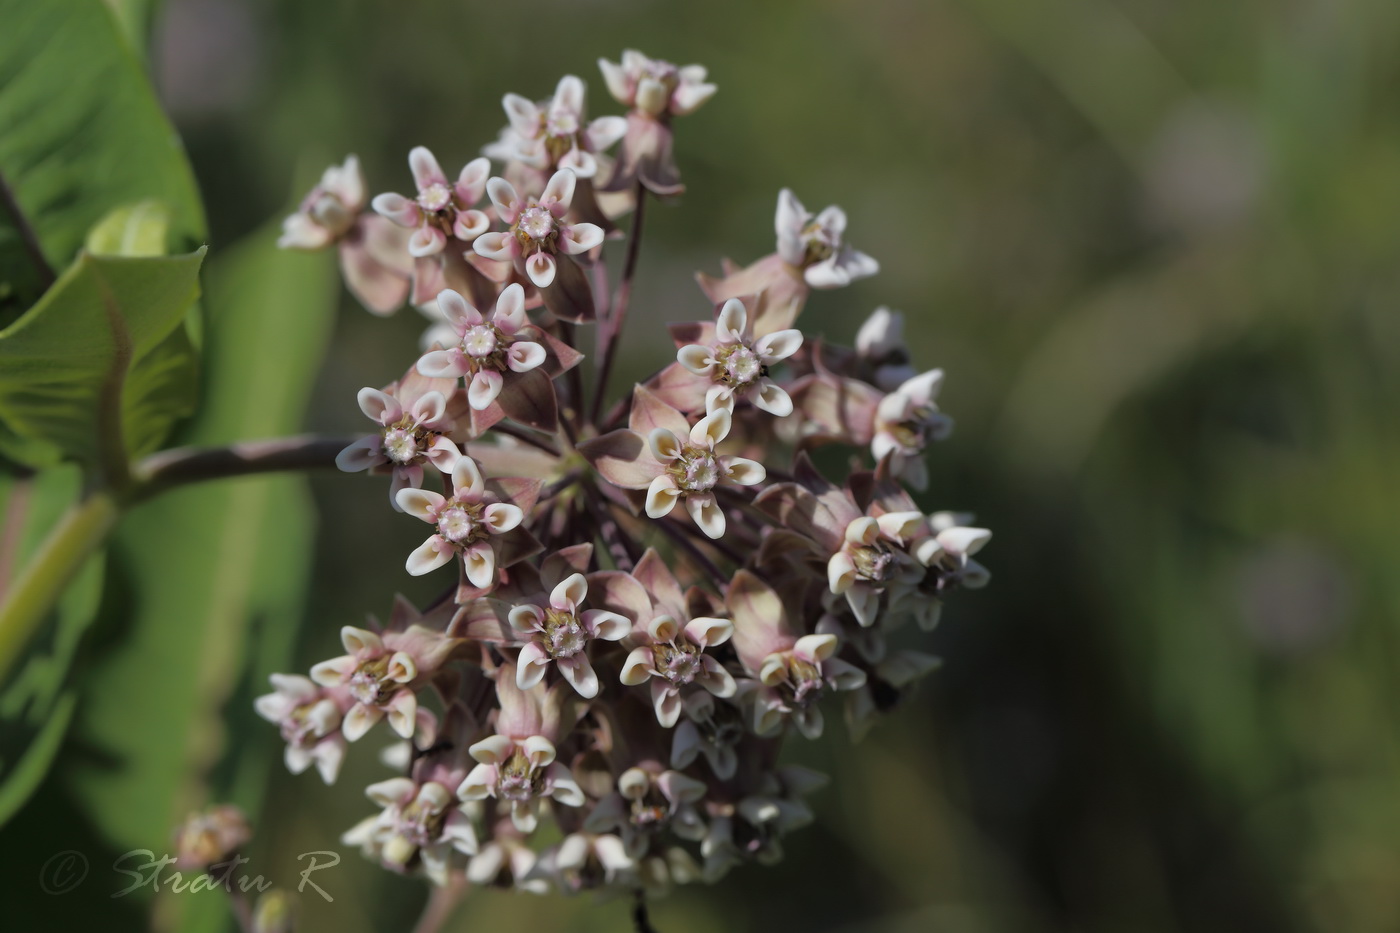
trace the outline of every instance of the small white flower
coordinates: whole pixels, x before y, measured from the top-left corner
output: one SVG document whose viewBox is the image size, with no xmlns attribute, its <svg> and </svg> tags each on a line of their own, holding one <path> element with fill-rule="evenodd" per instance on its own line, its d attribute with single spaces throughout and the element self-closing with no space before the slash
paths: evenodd
<svg viewBox="0 0 1400 933">
<path fill-rule="evenodd" d="M 715 325 L 715 343 L 710 346 L 695 344 L 682 347 L 677 354 L 677 361 L 688 370 L 713 382 L 706 395 L 706 411 L 711 412 L 721 409 L 732 412 L 737 398 L 747 399 L 759 408 L 782 418 L 792 413 L 793 404 L 787 392 L 770 377 L 768 368 L 793 355 L 802 346 L 803 336 L 797 329 L 779 330 L 756 340 L 749 324 L 747 311 L 741 300 L 729 299 L 721 308 Z"/>
<path fill-rule="evenodd" d="M 679 500 L 683 500 L 695 523 L 711 538 L 722 538 L 726 526 L 724 514 L 716 500 L 713 488 L 722 483 L 747 486 L 762 482 L 767 477 L 764 467 L 755 461 L 739 457 L 717 454 L 714 447 L 728 435 L 731 425 L 730 412 L 719 408 L 698 421 L 691 429 L 688 443 L 683 443 L 669 429 L 657 428 L 651 432 L 648 441 L 653 457 L 663 465 L 663 472 L 652 481 L 647 491 L 646 510 L 649 517 L 659 519 L 669 514 Z"/>
<path fill-rule="evenodd" d="M 814 218 L 790 190 L 784 188 L 779 195 L 775 221 L 779 254 L 787 263 L 800 269 L 807 284 L 813 288 L 826 289 L 844 286 L 857 279 L 873 275 L 880 269 L 877 261 L 844 243 L 843 237 L 847 221 L 844 211 L 836 206 L 829 206 Z"/>
</svg>

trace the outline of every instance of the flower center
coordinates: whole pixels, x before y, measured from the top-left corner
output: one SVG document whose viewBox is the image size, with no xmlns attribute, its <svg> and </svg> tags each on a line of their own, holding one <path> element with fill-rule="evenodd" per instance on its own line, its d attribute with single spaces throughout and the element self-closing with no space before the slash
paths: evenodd
<svg viewBox="0 0 1400 933">
<path fill-rule="evenodd" d="M 721 470 L 717 459 L 711 451 L 695 447 L 688 447 L 683 451 L 680 461 L 681 469 L 680 484 L 686 491 L 697 492 L 707 492 L 717 484 L 721 476 Z"/>
<path fill-rule="evenodd" d="M 451 204 L 452 192 L 448 187 L 441 183 L 434 183 L 421 191 L 418 198 L 419 205 L 426 211 L 436 213 L 445 209 Z"/>
<path fill-rule="evenodd" d="M 451 541 L 460 543 L 472 535 L 476 528 L 477 524 L 473 516 L 465 506 L 459 504 L 451 505 L 440 512 L 438 518 L 438 530 L 441 535 Z"/>
<path fill-rule="evenodd" d="M 854 548 L 851 556 L 858 576 L 863 579 L 876 582 L 884 581 L 893 570 L 894 556 L 889 549 L 878 544 Z"/>
<path fill-rule="evenodd" d="M 386 701 L 400 686 L 397 682 L 387 681 L 387 673 L 390 659 L 389 655 L 382 655 L 362 662 L 351 677 L 349 684 L 350 693 L 356 701 L 368 705 L 379 705 Z"/>
<path fill-rule="evenodd" d="M 401 465 L 410 463 L 418 456 L 419 449 L 415 431 L 402 427 L 391 427 L 385 431 L 382 445 L 385 456 L 395 463 Z"/>
<path fill-rule="evenodd" d="M 555 220 L 549 209 L 539 206 L 533 206 L 522 212 L 517 221 L 517 231 L 531 241 L 540 241 L 548 239 L 555 232 Z"/>
<path fill-rule="evenodd" d="M 499 768 L 497 786 L 497 794 L 500 799 L 523 802 L 532 799 L 536 794 L 536 781 L 530 761 L 517 749 L 510 759 Z"/>
<path fill-rule="evenodd" d="M 699 653 L 690 645 L 659 644 L 653 648 L 661 672 L 672 684 L 679 685 L 689 684 L 703 670 Z"/>
<path fill-rule="evenodd" d="M 805 243 L 804 265 L 814 264 L 825 260 L 834 255 L 840 244 L 839 239 L 832 231 L 814 221 L 803 228 L 801 235 Z"/>
<path fill-rule="evenodd" d="M 567 658 L 578 654 L 585 649 L 588 639 L 587 633 L 573 614 L 551 609 L 546 610 L 545 631 L 547 642 L 545 647 L 552 658 Z"/>
<path fill-rule="evenodd" d="M 339 197 L 326 192 L 322 192 L 311 201 L 306 213 L 316 223 L 337 235 L 344 233 L 350 226 L 353 221 L 353 216 Z"/>
<path fill-rule="evenodd" d="M 469 328 L 464 335 L 462 341 L 463 351 L 474 358 L 486 357 L 495 351 L 499 342 L 496 328 L 488 324 L 480 324 Z"/>
<path fill-rule="evenodd" d="M 766 374 L 764 365 L 757 354 L 747 346 L 737 345 L 720 352 L 723 380 L 734 386 L 746 386 Z"/>
</svg>

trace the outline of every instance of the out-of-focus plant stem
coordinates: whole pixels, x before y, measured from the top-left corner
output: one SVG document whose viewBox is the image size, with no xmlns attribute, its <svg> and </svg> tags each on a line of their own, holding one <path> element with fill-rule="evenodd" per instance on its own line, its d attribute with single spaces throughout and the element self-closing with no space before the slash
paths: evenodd
<svg viewBox="0 0 1400 933">
<path fill-rule="evenodd" d="M 91 554 L 101 546 L 116 523 L 120 510 L 117 500 L 109 492 L 97 491 L 73 506 L 53 528 L 36 553 L 19 574 L 12 585 L 0 598 L 0 682 L 4 682 L 46 616 Z"/>
<path fill-rule="evenodd" d="M 437 933 L 450 916 L 460 900 L 470 887 L 465 877 L 452 877 L 445 886 L 434 887 L 414 928 L 412 933 Z"/>
<path fill-rule="evenodd" d="M 644 220 L 647 193 L 640 183 L 636 187 L 636 206 L 628 236 L 628 249 L 615 297 L 607 317 L 600 325 L 599 341 L 601 345 L 599 368 L 591 408 L 590 421 L 596 425 L 600 416 L 620 333 L 625 323 L 639 251 Z"/>
<path fill-rule="evenodd" d="M 235 443 L 226 447 L 176 448 L 160 452 L 145 459 L 136 469 L 137 484 L 132 499 L 139 501 L 176 486 L 207 480 L 290 470 L 303 470 L 334 467 L 336 455 L 356 439 L 343 437 L 296 436 L 285 438 Z"/>
</svg>

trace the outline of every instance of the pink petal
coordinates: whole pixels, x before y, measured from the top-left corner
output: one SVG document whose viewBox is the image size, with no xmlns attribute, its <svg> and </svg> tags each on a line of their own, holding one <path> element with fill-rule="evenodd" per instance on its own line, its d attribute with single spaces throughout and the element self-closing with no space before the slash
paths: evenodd
<svg viewBox="0 0 1400 933">
<path fill-rule="evenodd" d="M 490 407 L 500 393 L 504 383 L 501 373 L 491 370 L 480 370 L 473 376 L 468 387 L 468 398 L 471 408 L 478 411 L 483 411 Z"/>
<path fill-rule="evenodd" d="M 418 190 L 422 191 L 435 184 L 447 184 L 448 180 L 435 157 L 426 147 L 418 146 L 411 150 L 409 156 L 409 164 Z"/>
</svg>

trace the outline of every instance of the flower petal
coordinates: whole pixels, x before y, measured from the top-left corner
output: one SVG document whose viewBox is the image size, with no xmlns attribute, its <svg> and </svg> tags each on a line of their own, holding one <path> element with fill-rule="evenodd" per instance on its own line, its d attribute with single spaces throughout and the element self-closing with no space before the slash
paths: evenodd
<svg viewBox="0 0 1400 933">
<path fill-rule="evenodd" d="M 565 253 L 571 255 L 576 255 L 584 253 L 600 245 L 604 239 L 604 231 L 598 225 L 590 223 L 576 223 L 564 227 L 557 242 L 560 249 Z"/>
<path fill-rule="evenodd" d="M 653 479 L 648 489 L 645 508 L 648 516 L 654 519 L 663 518 L 671 512 L 681 494 L 672 477 L 667 474 L 663 474 Z"/>
<path fill-rule="evenodd" d="M 747 311 L 742 301 L 735 297 L 726 301 L 719 312 L 716 322 L 716 340 L 723 344 L 736 344 L 742 342 L 744 333 L 747 328 Z"/>
<path fill-rule="evenodd" d="M 553 256 L 544 252 L 536 252 L 526 260 L 526 272 L 532 283 L 539 288 L 547 288 L 552 284 L 556 276 L 556 262 Z"/>
<path fill-rule="evenodd" d="M 801 346 L 803 342 L 803 336 L 801 332 L 795 329 L 786 329 L 771 333 L 759 339 L 753 347 L 764 363 L 770 363 L 785 359 L 793 355 Z"/>
<path fill-rule="evenodd" d="M 562 675 L 582 698 L 589 699 L 597 695 L 599 688 L 599 680 L 586 654 L 580 653 L 569 657 L 556 659 L 556 663 Z"/>
<path fill-rule="evenodd" d="M 416 185 L 420 191 L 424 190 L 435 184 L 448 185 L 448 179 L 432 152 L 425 147 L 419 146 L 411 150 L 409 156 L 409 163 Z"/>
<path fill-rule="evenodd" d="M 413 488 L 407 488 L 399 491 L 395 499 L 400 508 L 408 514 L 427 522 L 435 522 L 437 513 L 446 501 L 443 496 L 433 491 Z"/>
<path fill-rule="evenodd" d="M 726 523 L 724 512 L 719 506 L 713 494 L 691 495 L 686 497 L 685 504 L 697 526 L 711 539 L 720 539 L 725 533 Z"/>
<path fill-rule="evenodd" d="M 524 373 L 537 368 L 545 362 L 547 357 L 545 349 L 541 344 L 531 341 L 516 341 L 510 345 L 507 357 L 507 365 L 513 372 Z"/>
<path fill-rule="evenodd" d="M 463 354 L 459 348 L 454 347 L 446 350 L 433 350 L 424 354 L 417 363 L 417 371 L 422 375 L 431 378 L 458 378 L 464 375 L 470 368 Z"/>
<path fill-rule="evenodd" d="M 432 535 L 408 556 L 406 568 L 411 575 L 420 576 L 428 573 L 450 562 L 454 552 L 451 544 L 438 535 Z"/>
<path fill-rule="evenodd" d="M 477 254 L 487 258 L 499 261 L 510 261 L 515 258 L 518 247 L 518 242 L 509 232 L 488 232 L 477 236 L 471 243 L 473 249 Z"/>
<path fill-rule="evenodd" d="M 567 169 L 562 169 L 554 174 L 546 185 L 540 199 L 541 204 L 560 207 L 567 209 L 570 205 L 574 195 L 576 183 L 576 177 L 572 171 Z"/>
<path fill-rule="evenodd" d="M 512 530 L 519 526 L 524 521 L 524 512 L 520 507 L 510 503 L 492 503 L 485 508 L 483 516 L 490 533 L 495 534 L 503 534 Z"/>
<path fill-rule="evenodd" d="M 763 482 L 766 478 L 766 469 L 757 462 L 746 458 L 736 457 L 723 457 L 721 461 L 728 480 L 736 484 L 747 486 Z"/>
<path fill-rule="evenodd" d="M 483 411 L 491 406 L 502 390 L 504 383 L 502 374 L 497 371 L 483 369 L 474 374 L 468 386 L 467 396 L 471 408 L 478 411 Z"/>
</svg>

